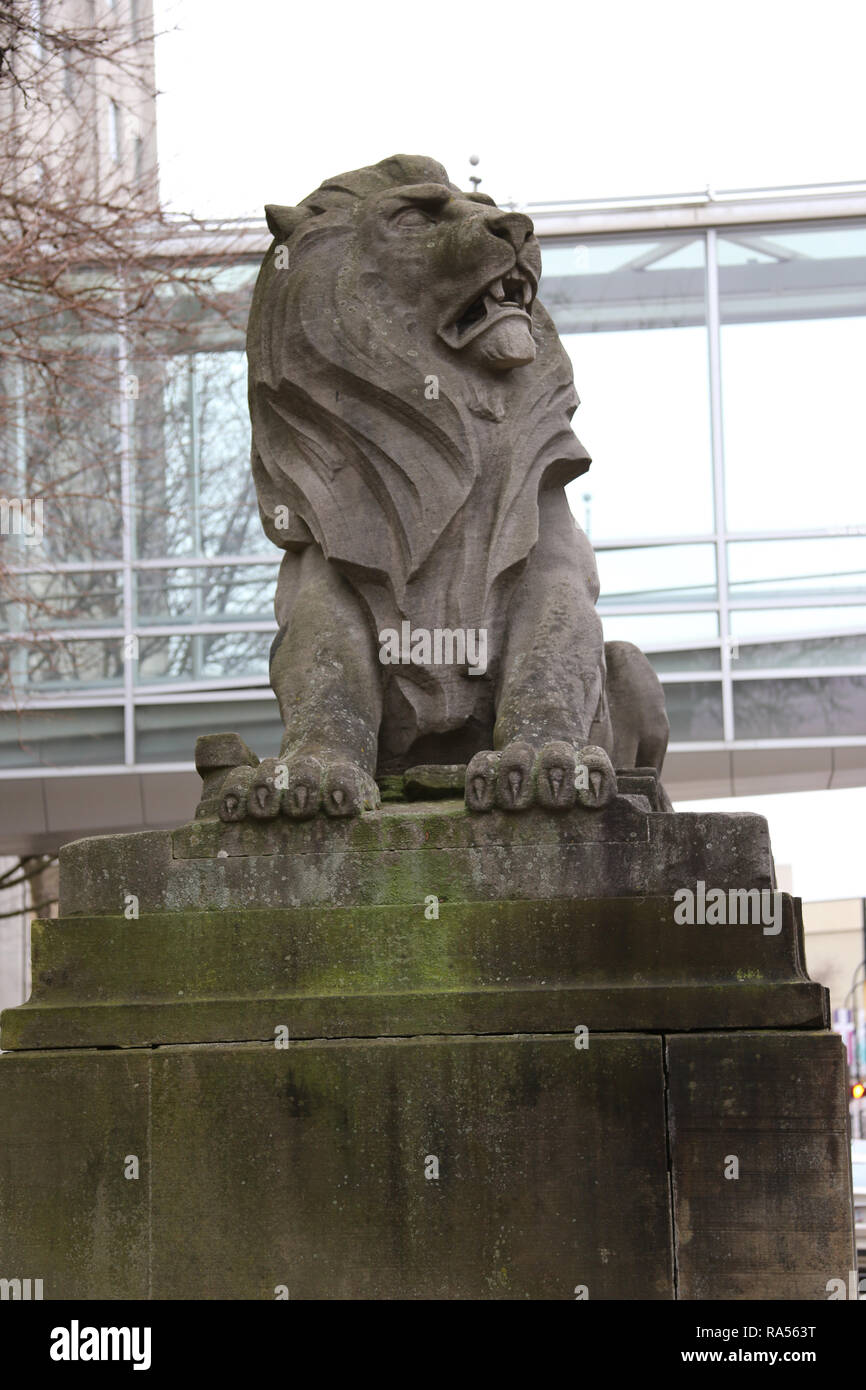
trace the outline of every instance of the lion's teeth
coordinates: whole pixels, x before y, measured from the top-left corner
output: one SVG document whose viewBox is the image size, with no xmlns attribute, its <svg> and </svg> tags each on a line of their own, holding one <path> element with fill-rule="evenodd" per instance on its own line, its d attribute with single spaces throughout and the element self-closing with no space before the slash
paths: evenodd
<svg viewBox="0 0 866 1390">
<path fill-rule="evenodd" d="M 500 301 L 504 300 L 505 296 L 505 287 L 501 278 L 489 287 L 488 292 L 495 300 Z"/>
</svg>

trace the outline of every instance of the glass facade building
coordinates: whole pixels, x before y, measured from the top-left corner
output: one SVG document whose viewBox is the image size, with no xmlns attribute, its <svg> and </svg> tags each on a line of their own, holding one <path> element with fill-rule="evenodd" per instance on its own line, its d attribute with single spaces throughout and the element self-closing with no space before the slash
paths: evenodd
<svg viewBox="0 0 866 1390">
<path fill-rule="evenodd" d="M 866 185 L 528 208 L 541 240 L 544 272 L 540 293 L 571 355 L 582 404 L 573 423 L 595 462 L 568 490 L 573 510 L 597 550 L 605 635 L 634 641 L 648 653 L 664 684 L 671 725 L 667 781 L 675 798 L 866 784 L 866 447 L 860 417 L 866 355 Z M 41 401 L 37 383 L 24 385 L 19 426 L 3 443 L 4 478 L 20 478 L 21 490 L 63 477 L 63 489 L 46 489 L 41 542 L 4 526 L 3 561 L 15 580 L 0 611 L 3 708 L 0 718 L 0 852 L 31 852 L 91 830 L 176 823 L 191 814 L 197 790 L 191 755 L 197 733 L 236 729 L 261 756 L 277 749 L 281 728 L 266 676 L 279 555 L 261 532 L 250 474 L 243 337 L 248 302 L 266 238 L 262 226 L 233 226 L 206 232 L 195 253 L 221 262 L 205 306 L 181 288 L 167 298 L 164 342 L 140 355 L 132 342 L 104 344 L 107 412 L 97 421 L 78 398 L 74 371 L 63 403 Z"/>
</svg>

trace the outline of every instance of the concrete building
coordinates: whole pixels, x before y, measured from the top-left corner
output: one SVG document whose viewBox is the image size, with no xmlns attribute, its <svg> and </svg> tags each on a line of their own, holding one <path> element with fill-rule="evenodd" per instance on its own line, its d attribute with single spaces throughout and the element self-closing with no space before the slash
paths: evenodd
<svg viewBox="0 0 866 1390">
<path fill-rule="evenodd" d="M 0 87 L 0 135 L 6 197 L 11 186 L 60 205 L 65 191 L 72 188 L 74 201 L 133 197 L 142 206 L 157 204 L 158 180 L 152 0 L 29 0 L 29 35 L 17 35 L 13 66 L 21 82 L 6 81 Z M 74 39 L 67 45 L 52 42 L 47 36 L 58 30 Z M 87 38 L 98 34 L 98 42 Z"/>
</svg>

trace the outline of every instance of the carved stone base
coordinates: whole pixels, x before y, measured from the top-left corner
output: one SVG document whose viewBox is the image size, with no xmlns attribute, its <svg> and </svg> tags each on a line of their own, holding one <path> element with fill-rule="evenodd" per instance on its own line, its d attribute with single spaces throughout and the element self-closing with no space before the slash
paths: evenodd
<svg viewBox="0 0 866 1390">
<path fill-rule="evenodd" d="M 40 1051 L 0 1056 L 0 1262 L 7 1277 L 41 1277 L 45 1298 L 274 1299 L 283 1288 L 299 1299 L 574 1299 L 580 1286 L 590 1299 L 825 1299 L 830 1279 L 847 1280 L 853 1265 L 843 1053 L 840 1039 L 827 1032 L 750 1032 L 681 1034 L 591 1034 L 583 1051 L 568 1034 L 424 1037 L 204 1045 L 104 1051 Z M 124 1177 L 136 1157 L 138 1178 Z"/>
<path fill-rule="evenodd" d="M 287 822 L 230 825 L 205 817 L 175 832 L 83 840 L 63 850 L 60 919 L 34 925 L 32 1000 L 4 1014 L 0 1063 L 0 1276 L 43 1279 L 45 1298 L 362 1298 L 821 1299 L 854 1268 L 844 1049 L 827 1025 L 827 993 L 806 976 L 798 901 L 781 894 L 778 927 L 678 922 L 673 894 L 693 884 L 773 892 L 766 824 L 755 816 L 671 815 L 645 810 L 636 791 L 601 813 L 468 815 L 458 803 L 393 804 L 347 825 Z"/>
</svg>

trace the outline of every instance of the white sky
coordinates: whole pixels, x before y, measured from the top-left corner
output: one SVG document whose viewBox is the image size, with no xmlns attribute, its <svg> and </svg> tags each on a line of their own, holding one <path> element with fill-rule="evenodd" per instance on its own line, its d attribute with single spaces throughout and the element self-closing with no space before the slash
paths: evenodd
<svg viewBox="0 0 866 1390">
<path fill-rule="evenodd" d="M 861 0 L 715 0 L 536 1 L 530 4 L 465 0 L 291 3 L 274 0 L 155 0 L 160 97 L 158 133 L 163 194 L 170 206 L 202 216 L 258 216 L 264 202 L 296 202 L 329 176 L 399 152 L 430 154 L 445 164 L 453 180 L 468 187 L 470 153 L 481 156 L 482 188 L 499 200 L 534 201 L 852 180 L 866 177 L 864 94 L 866 7 Z M 866 789 L 696 803 L 704 809 L 755 809 L 769 817 L 776 861 L 793 865 L 794 891 L 810 899 L 866 895 L 866 856 L 862 851 Z M 594 454 L 604 442 L 602 419 L 591 429 Z M 578 384 L 586 406 L 590 396 L 585 374 Z"/>
<path fill-rule="evenodd" d="M 358 0 L 155 0 L 157 29 L 169 31 L 158 43 L 159 135 L 164 192 L 174 206 L 200 214 L 256 215 L 265 201 L 294 202 L 313 190 L 323 178 L 401 152 L 432 155 L 445 164 L 454 180 L 466 187 L 469 154 L 480 155 L 484 189 L 496 198 L 531 201 L 717 188 L 856 179 L 864 176 L 863 68 L 866 49 L 866 6 L 859 0 L 658 0 L 537 0 L 533 2 Z"/>
</svg>

